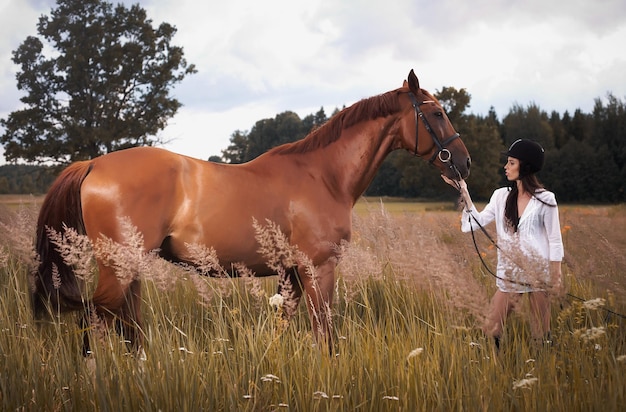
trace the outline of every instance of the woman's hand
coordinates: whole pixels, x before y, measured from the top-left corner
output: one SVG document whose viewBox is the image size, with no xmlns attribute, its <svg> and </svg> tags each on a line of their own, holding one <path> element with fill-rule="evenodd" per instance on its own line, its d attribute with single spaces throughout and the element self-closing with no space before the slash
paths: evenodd
<svg viewBox="0 0 626 412">
<path fill-rule="evenodd" d="M 461 200 L 466 206 L 469 210 L 473 205 L 465 180 L 462 179 L 458 181 L 453 180 L 441 174 L 442 179 L 447 183 L 455 188 L 460 192 L 461 196 Z"/>
<path fill-rule="evenodd" d="M 561 262 L 559 261 L 552 261 L 549 263 L 550 279 L 550 289 L 551 293 L 557 296 L 563 296 L 566 292 L 565 286 L 562 279 Z"/>
<path fill-rule="evenodd" d="M 464 180 L 456 181 L 449 178 L 444 175 L 441 175 L 442 179 L 448 184 L 460 191 L 461 191 L 464 184 L 466 190 L 467 186 Z"/>
</svg>

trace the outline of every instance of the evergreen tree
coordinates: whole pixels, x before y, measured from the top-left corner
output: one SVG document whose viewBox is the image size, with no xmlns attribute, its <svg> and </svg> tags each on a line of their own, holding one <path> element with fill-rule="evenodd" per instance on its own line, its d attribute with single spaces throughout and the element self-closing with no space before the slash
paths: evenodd
<svg viewBox="0 0 626 412">
<path fill-rule="evenodd" d="M 499 132 L 499 125 L 495 112 L 485 118 L 473 115 L 468 116 L 467 125 L 462 135 L 465 144 L 470 154 L 472 161 L 471 170 L 468 182 L 472 195 L 476 200 L 488 200 L 492 193 L 500 184 L 503 161 L 501 153 L 505 149 L 502 143 Z"/>
<path fill-rule="evenodd" d="M 517 104 L 512 107 L 509 113 L 503 120 L 503 137 L 505 146 L 509 147 L 512 143 L 518 139 L 527 139 L 537 141 L 546 149 L 554 148 L 554 141 L 553 132 L 549 122 L 547 114 L 543 111 L 535 104 L 530 104 L 527 109 Z"/>
</svg>

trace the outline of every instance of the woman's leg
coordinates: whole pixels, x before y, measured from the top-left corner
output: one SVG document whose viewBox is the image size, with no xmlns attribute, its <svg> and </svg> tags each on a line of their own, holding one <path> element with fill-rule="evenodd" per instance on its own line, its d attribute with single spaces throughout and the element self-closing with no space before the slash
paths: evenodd
<svg viewBox="0 0 626 412">
<path fill-rule="evenodd" d="M 548 294 L 542 291 L 534 292 L 529 293 L 530 309 L 531 315 L 530 324 L 532 337 L 537 342 L 543 342 L 544 339 L 549 339 L 550 327 L 550 318 L 551 314 L 550 307 L 550 300 Z"/>
<path fill-rule="evenodd" d="M 516 293 L 510 293 L 497 290 L 492 298 L 489 311 L 483 330 L 486 335 L 494 337 L 496 341 L 496 345 L 499 345 L 499 339 L 502 334 L 504 324 L 514 304 L 518 297 Z"/>
</svg>

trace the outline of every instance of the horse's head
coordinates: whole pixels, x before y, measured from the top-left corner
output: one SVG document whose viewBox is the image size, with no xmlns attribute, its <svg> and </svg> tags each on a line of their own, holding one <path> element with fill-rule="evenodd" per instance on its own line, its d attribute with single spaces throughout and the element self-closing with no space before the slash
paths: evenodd
<svg viewBox="0 0 626 412">
<path fill-rule="evenodd" d="M 412 69 L 400 92 L 406 93 L 408 104 L 405 117 L 402 147 L 418 156 L 426 157 L 434 165 L 447 177 L 454 180 L 464 179 L 468 177 L 471 161 L 468 151 L 447 116 L 443 108 L 436 98 L 426 91 L 420 88 L 418 79 Z"/>
</svg>

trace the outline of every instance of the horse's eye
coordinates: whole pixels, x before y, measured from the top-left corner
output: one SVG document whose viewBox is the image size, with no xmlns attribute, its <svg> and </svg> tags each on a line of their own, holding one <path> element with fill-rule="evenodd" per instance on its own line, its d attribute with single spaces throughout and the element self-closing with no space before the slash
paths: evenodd
<svg viewBox="0 0 626 412">
<path fill-rule="evenodd" d="M 436 116 L 440 118 L 444 117 L 443 116 L 443 112 L 439 111 L 435 113 Z"/>
</svg>

